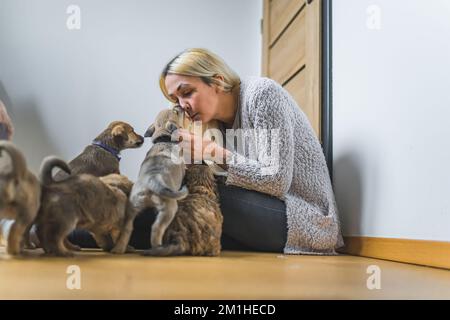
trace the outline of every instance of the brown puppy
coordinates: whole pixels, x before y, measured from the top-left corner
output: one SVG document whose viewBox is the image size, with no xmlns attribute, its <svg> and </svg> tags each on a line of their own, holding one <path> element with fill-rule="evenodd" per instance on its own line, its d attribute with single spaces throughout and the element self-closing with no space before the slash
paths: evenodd
<svg viewBox="0 0 450 320">
<path fill-rule="evenodd" d="M 36 216 L 40 205 L 41 189 L 38 179 L 27 169 L 25 158 L 19 150 L 15 147 L 13 143 L 5 141 L 0 141 L 0 152 L 5 151 L 8 153 L 11 159 L 12 168 L 9 172 L 5 172 L 3 167 L 0 174 L 0 218 L 14 219 L 15 220 L 9 232 L 7 252 L 12 255 L 16 255 L 20 253 L 25 242 L 29 243 L 29 231 Z"/>
<path fill-rule="evenodd" d="M 189 190 L 189 194 L 185 199 L 178 201 L 178 210 L 172 222 L 168 227 L 165 232 L 162 246 L 154 248 L 144 251 L 143 255 L 160 256 L 189 255 L 197 255 L 216 256 L 220 254 L 221 248 L 220 240 L 222 231 L 223 216 L 220 209 L 218 192 L 216 182 L 212 170 L 206 165 L 189 165 L 186 171 L 185 178 L 186 184 Z"/>
<path fill-rule="evenodd" d="M 138 212 L 134 210 L 134 209 L 129 201 L 129 197 L 133 186 L 133 182 L 123 175 L 117 174 L 110 174 L 99 178 L 111 191 L 115 193 L 117 198 L 122 198 L 124 193 L 127 199 L 125 211 L 125 217 L 122 230 L 119 228 L 115 228 L 111 230 L 111 236 L 115 246 L 110 252 L 115 253 L 133 252 L 134 248 L 128 244 L 133 228 L 133 223 L 136 216 Z"/>
<path fill-rule="evenodd" d="M 139 148 L 145 142 L 143 137 L 135 133 L 133 128 L 127 123 L 119 121 L 114 121 L 102 133 L 95 138 L 91 145 L 87 146 L 81 154 L 69 162 L 69 167 L 74 175 L 82 173 L 90 174 L 98 177 L 113 173 L 120 174 L 119 166 L 120 156 L 120 152 L 125 149 L 132 148 Z M 55 176 L 55 181 L 60 181 L 68 175 L 60 170 Z"/>
<path fill-rule="evenodd" d="M 134 211 L 129 204 L 127 194 L 131 192 L 132 184 L 126 177 L 115 174 L 101 179 L 88 174 L 71 175 L 63 181 L 55 182 L 51 174 L 52 168 L 57 167 L 69 173 L 68 165 L 63 161 L 55 157 L 46 157 L 41 167 L 40 177 L 44 192 L 43 192 L 41 208 L 36 223 L 38 236 L 45 253 L 61 256 L 72 256 L 76 247 L 67 242 L 67 236 L 76 228 L 82 228 L 91 232 L 98 245 L 104 250 L 116 253 L 124 253 L 131 235 L 135 216 Z"/>
</svg>

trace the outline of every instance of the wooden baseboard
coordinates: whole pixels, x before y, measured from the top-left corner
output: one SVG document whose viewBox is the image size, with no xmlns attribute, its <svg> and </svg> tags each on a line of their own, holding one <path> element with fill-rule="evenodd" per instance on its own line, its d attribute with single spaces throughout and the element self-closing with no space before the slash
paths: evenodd
<svg viewBox="0 0 450 320">
<path fill-rule="evenodd" d="M 390 238 L 359 237 L 354 236 L 350 237 L 344 237 L 345 247 L 339 252 L 348 254 L 394 261 L 441 268 L 450 269 L 450 242 L 431 241 L 423 240 L 398 239 Z"/>
</svg>

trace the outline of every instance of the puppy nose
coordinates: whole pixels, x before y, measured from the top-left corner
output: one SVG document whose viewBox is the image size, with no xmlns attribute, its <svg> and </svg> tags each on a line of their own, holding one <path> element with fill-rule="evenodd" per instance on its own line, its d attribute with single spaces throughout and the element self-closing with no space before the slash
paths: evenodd
<svg viewBox="0 0 450 320">
<path fill-rule="evenodd" d="M 143 137 L 139 135 L 137 143 L 138 145 L 142 145 L 144 142 L 144 137 Z"/>
</svg>

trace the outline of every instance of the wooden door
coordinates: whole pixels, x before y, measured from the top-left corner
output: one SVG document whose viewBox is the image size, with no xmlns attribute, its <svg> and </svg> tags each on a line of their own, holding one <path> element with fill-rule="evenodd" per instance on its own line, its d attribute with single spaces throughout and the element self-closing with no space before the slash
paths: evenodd
<svg viewBox="0 0 450 320">
<path fill-rule="evenodd" d="M 320 141 L 322 141 L 321 130 L 321 0 L 264 0 L 263 35 L 262 74 L 280 83 L 293 97 L 308 117 Z"/>
</svg>

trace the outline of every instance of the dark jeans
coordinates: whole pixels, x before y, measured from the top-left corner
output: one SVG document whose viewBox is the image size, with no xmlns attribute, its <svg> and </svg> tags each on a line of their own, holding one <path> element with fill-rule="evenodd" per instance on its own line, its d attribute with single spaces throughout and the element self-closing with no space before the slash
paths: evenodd
<svg viewBox="0 0 450 320">
<path fill-rule="evenodd" d="M 269 252 L 278 252 L 282 253 L 287 239 L 287 228 L 286 207 L 284 202 L 274 197 L 261 193 L 233 186 L 227 186 L 223 184 L 219 184 L 219 190 L 222 213 L 224 217 L 223 230 L 221 241 L 223 250 L 229 250 L 258 251 Z M 150 246 L 150 237 L 151 229 L 156 213 L 153 209 L 149 209 L 140 213 L 136 218 L 134 224 L 134 229 L 129 244 L 137 249 L 148 249 Z M 71 242 L 85 248 L 96 248 L 98 247 L 95 241 L 89 233 L 83 230 L 76 230 L 68 237 Z"/>
</svg>

